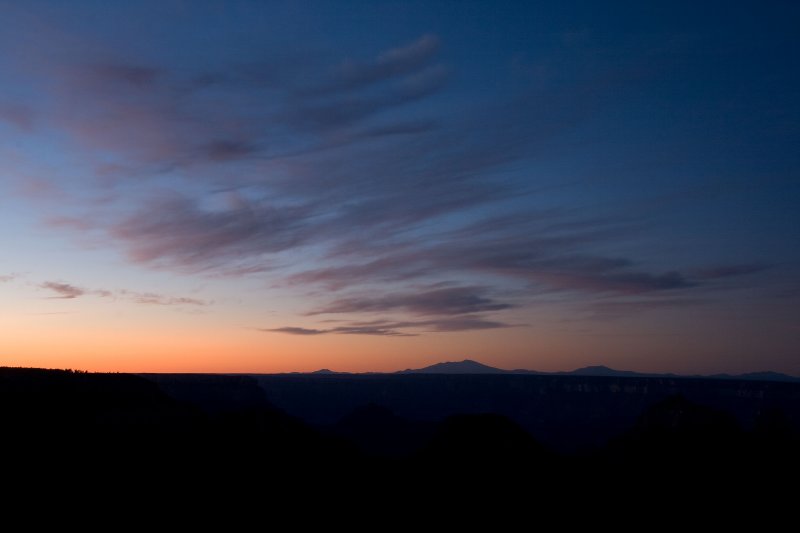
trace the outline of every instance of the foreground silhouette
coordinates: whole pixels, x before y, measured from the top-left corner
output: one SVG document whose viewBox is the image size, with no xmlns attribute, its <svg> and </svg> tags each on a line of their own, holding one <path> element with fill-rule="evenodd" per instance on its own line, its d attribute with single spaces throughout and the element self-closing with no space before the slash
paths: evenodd
<svg viewBox="0 0 800 533">
<path fill-rule="evenodd" d="M 742 428 L 733 415 L 672 394 L 645 409 L 630 427 L 590 451 L 575 454 L 549 448 L 511 419 L 498 413 L 452 415 L 433 422 L 408 419 L 374 403 L 361 406 L 333 425 L 313 427 L 273 407 L 256 379 L 246 376 L 142 376 L 47 370 L 1 368 L 0 373 L 0 443 L 5 479 L 20 488 L 42 484 L 66 488 L 76 479 L 104 490 L 127 491 L 144 486 L 149 494 L 163 498 L 173 494 L 237 493 L 250 486 L 301 492 L 304 496 L 341 494 L 342 482 L 363 489 L 362 498 L 376 498 L 383 491 L 413 490 L 415 494 L 504 494 L 523 482 L 524 492 L 514 491 L 513 497 L 555 498 L 567 491 L 571 498 L 587 498 L 610 489 L 637 494 L 643 487 L 658 488 L 672 479 L 696 480 L 725 489 L 732 478 L 764 485 L 776 471 L 788 477 L 798 474 L 800 445 L 796 423 L 781 408 L 762 409 L 753 428 Z"/>
</svg>

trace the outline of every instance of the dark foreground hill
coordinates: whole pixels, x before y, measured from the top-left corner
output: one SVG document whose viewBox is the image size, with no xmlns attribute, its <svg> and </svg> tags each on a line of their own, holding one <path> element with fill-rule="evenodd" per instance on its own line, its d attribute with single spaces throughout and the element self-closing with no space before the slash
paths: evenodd
<svg viewBox="0 0 800 533">
<path fill-rule="evenodd" d="M 346 376 L 342 375 L 246 376 L 92 374 L 63 371 L 0 368 L 0 450 L 4 483 L 20 494 L 49 492 L 80 497 L 95 506 L 109 498 L 137 502 L 143 494 L 151 500 L 197 502 L 225 498 L 251 502 L 256 510 L 275 501 L 265 495 L 276 492 L 300 502 L 343 500 L 370 509 L 412 497 L 434 501 L 456 496 L 462 501 L 497 499 L 529 506 L 531 501 L 592 501 L 602 494 L 633 497 L 668 488 L 668 480 L 681 480 L 685 492 L 701 488 L 759 487 L 759 493 L 768 494 L 773 473 L 790 478 L 798 473 L 797 385 L 728 383 L 719 390 L 700 380 L 689 383 L 627 378 L 590 378 L 512 375 L 488 376 Z M 550 444 L 551 436 L 571 433 L 584 440 L 594 432 L 610 437 L 588 454 L 574 454 Z"/>
<path fill-rule="evenodd" d="M 148 496 L 173 497 L 175 491 L 201 496 L 198 492 L 226 490 L 243 491 L 251 479 L 271 478 L 289 485 L 308 471 L 338 475 L 346 465 L 357 463 L 357 454 L 351 447 L 317 432 L 305 424 L 269 406 L 254 379 L 245 377 L 209 376 L 155 380 L 128 374 L 99 374 L 52 370 L 0 368 L 0 455 L 5 483 L 14 478 L 21 488 L 30 483 L 30 490 L 76 491 L 80 480 L 80 491 L 103 487 L 104 495 L 143 490 Z"/>
</svg>

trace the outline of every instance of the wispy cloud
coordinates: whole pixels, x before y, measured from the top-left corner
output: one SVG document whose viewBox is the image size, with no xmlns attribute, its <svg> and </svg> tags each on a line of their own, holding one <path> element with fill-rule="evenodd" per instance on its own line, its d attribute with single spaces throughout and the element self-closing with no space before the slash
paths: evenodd
<svg viewBox="0 0 800 533">
<path fill-rule="evenodd" d="M 510 304 L 499 302 L 485 296 L 486 289 L 482 287 L 450 287 L 417 292 L 391 293 L 376 297 L 364 297 L 342 298 L 309 313 L 310 314 L 382 312 L 392 310 L 401 310 L 420 315 L 454 315 L 503 310 L 512 307 Z"/>
<path fill-rule="evenodd" d="M 106 83 L 117 85 L 125 85 L 139 89 L 147 89 L 152 87 L 164 74 L 163 70 L 155 67 L 118 63 L 109 63 L 107 64 L 97 64 L 91 65 L 86 69 L 87 75 L 97 83 L 103 85 Z"/>
<path fill-rule="evenodd" d="M 50 298 L 61 299 L 74 299 L 87 296 L 124 300 L 139 304 L 173 306 L 208 306 L 211 302 L 195 298 L 183 297 L 175 297 L 149 292 L 139 292 L 122 289 L 115 291 L 104 289 L 89 289 L 62 282 L 49 281 L 40 284 L 39 287 L 56 294 Z"/>
<path fill-rule="evenodd" d="M 439 38 L 431 34 L 427 34 L 408 44 L 387 51 L 381 54 L 372 62 L 360 63 L 350 60 L 344 62 L 333 69 L 331 79 L 321 84 L 315 91 L 322 92 L 352 91 L 394 78 L 409 75 L 424 69 L 435 58 L 440 46 Z"/>
<path fill-rule="evenodd" d="M 643 301 L 681 300 L 690 306 L 709 285 L 724 289 L 765 268 L 756 264 L 718 265 L 700 270 L 693 264 L 650 263 L 636 243 L 648 230 L 643 210 L 620 208 L 614 217 L 589 213 L 582 206 L 534 208 L 536 195 L 554 185 L 546 173 L 519 170 L 548 150 L 549 143 L 583 124 L 605 105 L 606 97 L 648 71 L 645 59 L 599 69 L 591 65 L 558 82 L 542 79 L 475 105 L 446 97 L 452 79 L 437 35 L 423 35 L 391 48 L 344 60 L 333 52 L 251 54 L 204 69 L 178 68 L 101 53 L 87 46 L 64 47 L 55 63 L 47 50 L 37 50 L 39 88 L 50 97 L 36 113 L 0 105 L 0 119 L 31 129 L 42 123 L 65 134 L 80 159 L 91 162 L 73 180 L 83 186 L 81 199 L 67 202 L 50 197 L 47 212 L 51 225 L 118 249 L 134 264 L 168 271 L 215 276 L 264 276 L 270 285 L 287 287 L 317 299 L 306 314 L 395 315 L 409 320 L 356 323 L 324 329 L 284 327 L 272 331 L 298 335 L 342 334 L 397 335 L 507 327 L 493 314 L 534 303 L 544 293 L 585 301 L 587 310 L 598 297 L 609 304 L 596 312 L 608 317 L 629 310 L 668 306 Z M 58 281 L 41 285 L 59 298 L 106 297 L 153 305 L 209 305 L 204 300 L 142 292 L 85 289 Z M 436 99 L 448 100 L 448 106 L 435 106 Z"/>
<path fill-rule="evenodd" d="M 709 304 L 711 300 L 704 298 L 684 298 L 658 298 L 633 300 L 601 301 L 592 302 L 588 307 L 589 315 L 575 320 L 612 320 L 620 318 L 640 315 L 647 312 L 661 310 L 677 309 L 700 306 Z"/>
<path fill-rule="evenodd" d="M 467 315 L 449 318 L 407 321 L 375 320 L 363 322 L 351 322 L 344 325 L 326 329 L 320 329 L 297 327 L 285 327 L 261 329 L 261 331 L 301 335 L 340 334 L 355 335 L 402 336 L 414 336 L 426 332 L 453 332 L 513 327 L 513 325 L 497 321 L 489 320 L 481 316 L 473 315 Z"/>
<path fill-rule="evenodd" d="M 186 297 L 173 297 L 151 292 L 134 292 L 125 290 L 115 292 L 116 294 L 138 304 L 172 306 L 209 306 L 211 302 L 201 299 Z"/>
<path fill-rule="evenodd" d="M 252 260 L 297 246 L 311 238 L 303 221 L 308 214 L 308 208 L 293 206 L 274 206 L 236 196 L 236 202 L 226 209 L 215 211 L 205 210 L 184 196 L 173 195 L 152 200 L 144 209 L 115 225 L 110 231 L 115 238 L 130 244 L 129 256 L 134 262 L 164 267 L 189 270 L 239 267 L 248 268 Z"/>
<path fill-rule="evenodd" d="M 285 333 L 287 334 L 305 336 L 318 335 L 328 333 L 331 331 L 329 330 L 315 329 L 310 328 L 296 327 L 282 327 L 278 328 L 260 329 L 260 331 L 269 332 Z"/>
<path fill-rule="evenodd" d="M 86 295 L 87 291 L 81 288 L 67 283 L 55 282 L 43 282 L 40 287 L 55 293 L 55 296 L 51 296 L 51 298 L 62 299 L 74 299 Z"/>
<path fill-rule="evenodd" d="M 759 264 L 736 264 L 734 265 L 720 265 L 713 267 L 698 270 L 696 273 L 697 278 L 705 280 L 714 280 L 741 276 L 759 273 L 769 269 L 771 265 Z"/>
<path fill-rule="evenodd" d="M 6 122 L 11 124 L 16 127 L 19 131 L 28 132 L 32 130 L 34 121 L 34 113 L 28 108 L 22 105 L 5 103 L 0 102 L 0 122 Z"/>
<path fill-rule="evenodd" d="M 344 326 L 327 329 L 318 329 L 288 326 L 290 327 L 285 327 L 262 329 L 259 331 L 291 334 L 289 335 L 308 336 L 330 334 L 359 335 L 386 336 L 415 336 L 412 334 L 404 333 L 384 327 L 376 326 Z"/>
</svg>

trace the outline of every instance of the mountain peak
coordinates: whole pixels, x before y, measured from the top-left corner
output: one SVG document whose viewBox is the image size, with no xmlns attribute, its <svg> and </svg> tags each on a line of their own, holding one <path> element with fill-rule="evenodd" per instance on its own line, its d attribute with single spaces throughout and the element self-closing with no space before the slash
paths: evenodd
<svg viewBox="0 0 800 533">
<path fill-rule="evenodd" d="M 461 361 L 452 361 L 439 363 L 419 369 L 407 369 L 397 373 L 440 374 L 492 374 L 505 372 L 504 370 L 498 369 L 470 359 L 466 359 Z"/>
<path fill-rule="evenodd" d="M 617 370 L 601 365 L 594 365 L 577 369 L 570 372 L 566 372 L 566 374 L 571 374 L 585 376 L 606 376 L 610 377 L 635 376 L 642 376 L 645 375 L 631 371 Z"/>
</svg>

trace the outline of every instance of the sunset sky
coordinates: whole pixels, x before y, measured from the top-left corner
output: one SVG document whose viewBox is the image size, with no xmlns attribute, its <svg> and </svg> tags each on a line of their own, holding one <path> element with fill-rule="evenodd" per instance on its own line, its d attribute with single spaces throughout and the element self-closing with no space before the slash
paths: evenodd
<svg viewBox="0 0 800 533">
<path fill-rule="evenodd" d="M 114 371 L 245 372 L 394 370 L 468 358 L 504 368 L 563 370 L 599 364 L 631 370 L 688 373 L 775 371 L 800 374 L 800 3 L 789 1 L 732 2 L 204 1 L 0 1 L 0 364 Z"/>
</svg>

